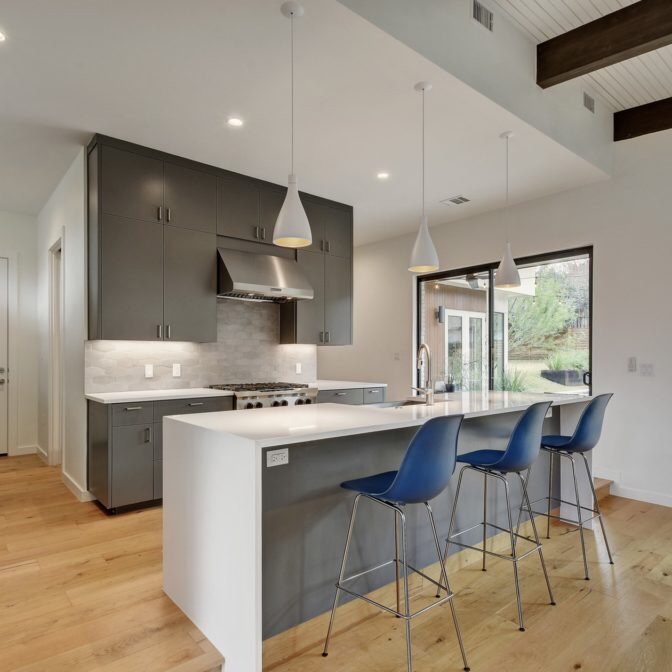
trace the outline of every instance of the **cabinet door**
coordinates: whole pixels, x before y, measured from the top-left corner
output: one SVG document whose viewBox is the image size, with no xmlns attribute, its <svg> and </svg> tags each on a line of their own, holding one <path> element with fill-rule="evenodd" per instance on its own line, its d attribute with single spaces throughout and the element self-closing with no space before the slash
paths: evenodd
<svg viewBox="0 0 672 672">
<path fill-rule="evenodd" d="M 260 237 L 263 242 L 272 243 L 275 225 L 286 195 L 286 189 L 274 189 L 270 188 L 262 188 L 260 194 Z"/>
<path fill-rule="evenodd" d="M 147 221 L 161 221 L 163 202 L 163 161 L 107 146 L 102 146 L 101 200 L 102 212 Z"/>
<path fill-rule="evenodd" d="M 217 267 L 216 235 L 168 226 L 164 226 L 164 300 L 165 340 L 201 342 L 215 342 L 217 338 L 216 274 Z"/>
<path fill-rule="evenodd" d="M 332 345 L 348 345 L 352 343 L 352 272 L 350 259 L 328 255 L 324 255 L 325 266 L 324 295 L 325 330 L 325 343 Z"/>
<path fill-rule="evenodd" d="M 348 258 L 352 257 L 353 244 L 352 235 L 352 211 L 333 207 L 325 206 L 324 211 L 324 225 L 325 253 L 330 255 Z"/>
<path fill-rule="evenodd" d="M 149 501 L 154 498 L 154 467 L 152 425 L 148 424 L 112 428 L 112 506 L 117 507 Z"/>
<path fill-rule="evenodd" d="M 314 298 L 310 300 L 304 300 L 296 302 L 296 342 L 302 344 L 319 344 L 324 335 L 324 301 L 325 293 L 324 254 L 299 250 L 297 254 L 297 261 L 309 280 L 314 290 Z"/>
<path fill-rule="evenodd" d="M 302 196 L 301 198 L 311 228 L 312 240 L 312 244 L 302 249 L 306 251 L 321 253 L 323 252 L 325 235 L 325 228 L 324 224 L 325 218 L 325 205 L 315 202 L 306 197 Z"/>
<path fill-rule="evenodd" d="M 260 231 L 259 204 L 259 188 L 257 184 L 251 181 L 221 178 L 218 181 L 217 234 L 247 240 L 261 240 Z"/>
<path fill-rule="evenodd" d="M 162 460 L 154 461 L 154 468 L 153 499 L 162 499 L 163 495 L 163 473 Z"/>
<path fill-rule="evenodd" d="M 158 222 L 149 222 L 108 215 L 102 215 L 101 247 L 101 338 L 123 340 L 161 340 L 159 330 L 163 322 L 163 225 Z"/>
<path fill-rule="evenodd" d="M 166 162 L 164 166 L 164 186 L 165 222 L 173 226 L 212 233 L 216 233 L 217 215 L 217 180 L 215 176 L 207 173 Z"/>
</svg>

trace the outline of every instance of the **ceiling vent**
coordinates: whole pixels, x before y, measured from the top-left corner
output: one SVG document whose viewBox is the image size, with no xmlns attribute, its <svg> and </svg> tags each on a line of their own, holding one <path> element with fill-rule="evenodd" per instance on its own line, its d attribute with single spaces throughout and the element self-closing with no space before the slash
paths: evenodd
<svg viewBox="0 0 672 672">
<path fill-rule="evenodd" d="M 449 206 L 456 205 L 461 205 L 470 202 L 471 199 L 465 197 L 461 195 L 456 196 L 441 200 L 440 202 L 444 204 Z"/>
<path fill-rule="evenodd" d="M 473 18 L 492 33 L 494 29 L 494 13 L 491 11 L 477 0 L 473 0 Z"/>
<path fill-rule="evenodd" d="M 584 107 L 594 114 L 595 112 L 595 99 L 590 95 L 586 91 L 583 94 L 583 101 Z"/>
</svg>

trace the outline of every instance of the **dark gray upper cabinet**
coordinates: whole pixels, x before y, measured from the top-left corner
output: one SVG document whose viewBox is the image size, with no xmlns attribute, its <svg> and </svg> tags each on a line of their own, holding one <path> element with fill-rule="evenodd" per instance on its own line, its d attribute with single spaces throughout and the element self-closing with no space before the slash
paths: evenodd
<svg viewBox="0 0 672 672">
<path fill-rule="evenodd" d="M 158 222 L 150 222 L 103 214 L 101 227 L 100 286 L 100 332 L 96 338 L 127 340 L 160 340 L 163 320 L 163 225 Z"/>
<path fill-rule="evenodd" d="M 352 273 L 351 262 L 349 258 L 325 255 L 324 322 L 324 343 L 331 345 L 347 345 L 352 343 Z"/>
<path fill-rule="evenodd" d="M 216 249 L 216 234 L 165 226 L 163 239 L 164 249 L 164 305 L 165 339 L 177 341 L 212 342 L 217 341 L 216 298 L 216 258 L 213 253 Z"/>
<path fill-rule="evenodd" d="M 324 258 L 321 254 L 300 249 L 297 253 L 297 261 L 306 275 L 314 289 L 314 300 L 297 301 L 295 305 L 296 313 L 296 328 L 295 343 L 316 344 L 324 341 L 324 311 L 325 289 Z"/>
<path fill-rule="evenodd" d="M 172 226 L 212 233 L 216 233 L 217 219 L 217 178 L 213 175 L 176 164 L 165 162 L 164 167 L 164 191 L 165 223 Z"/>
<path fill-rule="evenodd" d="M 260 196 L 258 184 L 251 180 L 228 178 L 219 178 L 217 192 L 217 234 L 247 240 L 262 241 L 260 222 Z"/>
<path fill-rule="evenodd" d="M 284 202 L 287 190 L 279 188 L 262 187 L 260 191 L 260 219 L 259 223 L 264 242 L 272 243 L 273 234 L 277 218 Z"/>
<path fill-rule="evenodd" d="M 334 256 L 347 257 L 352 257 L 352 210 L 316 201 L 304 196 L 302 200 L 311 228 L 313 242 L 311 246 L 304 248 L 309 251 L 317 251 Z"/>
<path fill-rule="evenodd" d="M 101 198 L 102 212 L 145 221 L 161 221 L 164 196 L 164 163 L 159 160 L 113 147 L 102 146 L 102 173 Z"/>
</svg>

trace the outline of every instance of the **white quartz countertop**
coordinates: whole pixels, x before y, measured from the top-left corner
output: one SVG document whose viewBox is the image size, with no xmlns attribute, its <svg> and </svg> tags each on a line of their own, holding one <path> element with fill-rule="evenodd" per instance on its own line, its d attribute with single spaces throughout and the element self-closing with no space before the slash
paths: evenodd
<svg viewBox="0 0 672 672">
<path fill-rule="evenodd" d="M 328 391 L 331 390 L 358 389 L 381 387 L 387 387 L 386 383 L 365 382 L 329 380 L 318 380 L 310 385 L 312 387 L 316 387 L 320 390 Z"/>
<path fill-rule="evenodd" d="M 99 393 L 91 393 L 85 395 L 86 399 L 105 404 L 139 402 L 156 401 L 178 399 L 231 396 L 234 394 L 230 391 L 215 390 L 207 388 L 187 388 L 185 389 L 151 390 Z"/>
<path fill-rule="evenodd" d="M 587 396 L 497 392 L 459 392 L 435 396 L 435 405 L 427 406 L 423 404 L 394 408 L 383 408 L 372 405 L 355 406 L 351 405 L 327 404 L 196 414 L 176 417 L 171 420 L 222 433 L 223 437 L 227 435 L 252 441 L 257 448 L 261 448 L 389 430 L 420 426 L 430 418 L 449 415 L 463 415 L 468 418 L 520 411 L 537 402 L 552 401 L 554 406 L 588 401 Z"/>
</svg>

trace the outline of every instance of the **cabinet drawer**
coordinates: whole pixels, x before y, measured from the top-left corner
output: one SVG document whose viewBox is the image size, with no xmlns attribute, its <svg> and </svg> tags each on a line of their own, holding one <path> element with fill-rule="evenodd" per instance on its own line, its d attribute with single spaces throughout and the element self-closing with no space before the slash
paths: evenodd
<svg viewBox="0 0 672 672">
<path fill-rule="evenodd" d="M 381 387 L 376 387 L 374 388 L 366 388 L 364 391 L 364 404 L 384 402 L 385 398 L 385 388 Z"/>
<path fill-rule="evenodd" d="M 161 422 L 164 416 L 206 412 L 223 411 L 232 409 L 232 397 L 213 397 L 209 398 L 199 398 L 179 399 L 160 401 L 154 403 L 154 413 L 153 418 L 154 422 Z"/>
<path fill-rule="evenodd" d="M 362 405 L 364 398 L 363 389 L 346 389 L 344 390 L 326 390 L 318 392 L 318 403 L 335 403 L 355 405 Z"/>
<path fill-rule="evenodd" d="M 113 426 L 121 426 L 138 425 L 152 423 L 154 413 L 153 402 L 143 402 L 137 403 L 112 404 L 112 422 Z"/>
</svg>

